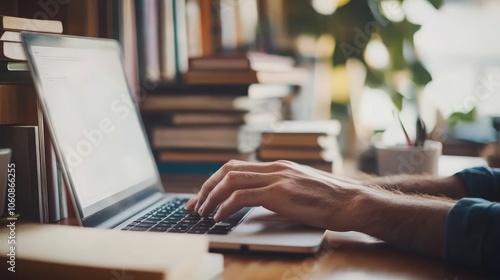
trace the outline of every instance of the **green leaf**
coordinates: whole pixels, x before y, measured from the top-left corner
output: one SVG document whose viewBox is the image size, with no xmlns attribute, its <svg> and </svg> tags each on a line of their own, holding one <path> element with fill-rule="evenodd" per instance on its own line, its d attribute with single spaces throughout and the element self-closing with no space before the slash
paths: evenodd
<svg viewBox="0 0 500 280">
<path fill-rule="evenodd" d="M 403 106 L 404 96 L 400 93 L 396 91 L 393 91 L 391 95 L 391 99 L 395 106 L 398 110 L 399 111 L 401 111 Z"/>
<path fill-rule="evenodd" d="M 370 87 L 377 88 L 383 85 L 385 85 L 385 79 L 384 74 L 382 71 L 378 71 L 370 68 L 367 65 L 367 72 L 366 81 L 366 85 Z"/>
<path fill-rule="evenodd" d="M 404 47 L 404 42 L 403 38 L 394 38 L 393 40 L 393 44 L 388 46 L 387 46 L 389 50 L 393 70 L 402 70 L 407 69 L 408 66 L 405 60 L 404 55 L 403 49 Z"/>
<path fill-rule="evenodd" d="M 428 0 L 428 2 L 434 6 L 434 8 L 438 9 L 442 7 L 444 3 L 444 0 Z"/>
<path fill-rule="evenodd" d="M 477 110 L 478 109 L 474 108 L 473 109 L 466 113 L 460 112 L 456 112 L 450 115 L 450 118 L 449 116 L 448 121 L 451 127 L 454 128 L 455 128 L 458 123 L 461 122 L 473 122 L 476 118 L 477 114 Z"/>
<path fill-rule="evenodd" d="M 416 84 L 420 86 L 422 86 L 426 85 L 432 81 L 432 77 L 431 75 L 421 62 L 417 61 L 410 65 L 410 70 L 412 71 L 413 75 L 413 79 Z"/>
</svg>

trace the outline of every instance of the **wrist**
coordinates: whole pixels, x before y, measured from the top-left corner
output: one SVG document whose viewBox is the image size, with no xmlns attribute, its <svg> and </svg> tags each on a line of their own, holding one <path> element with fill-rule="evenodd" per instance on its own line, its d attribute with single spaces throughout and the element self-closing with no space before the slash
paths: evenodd
<svg viewBox="0 0 500 280">
<path fill-rule="evenodd" d="M 417 196 L 393 193 L 383 190 L 374 190 L 359 196 L 358 204 L 353 221 L 352 230 L 364 233 L 392 244 L 398 247 L 435 256 L 442 257 L 444 250 L 444 235 L 446 218 L 454 203 L 449 201 L 437 200 Z"/>
</svg>

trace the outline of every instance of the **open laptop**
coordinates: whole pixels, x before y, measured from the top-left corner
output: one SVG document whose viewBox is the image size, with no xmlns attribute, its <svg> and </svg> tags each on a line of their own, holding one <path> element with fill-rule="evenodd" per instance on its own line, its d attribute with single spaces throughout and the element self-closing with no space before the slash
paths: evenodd
<svg viewBox="0 0 500 280">
<path fill-rule="evenodd" d="M 139 113 L 125 76 L 120 45 L 115 40 L 23 33 L 22 38 L 45 118 L 53 139 L 58 161 L 82 226 L 127 230 L 207 234 L 210 241 L 210 248 L 215 249 L 312 253 L 318 249 L 323 239 L 324 230 L 304 226 L 285 219 L 261 207 L 243 209 L 223 222 L 215 223 L 211 217 L 204 218 L 184 210 L 183 205 L 192 195 L 169 193 L 164 191 Z"/>
</svg>

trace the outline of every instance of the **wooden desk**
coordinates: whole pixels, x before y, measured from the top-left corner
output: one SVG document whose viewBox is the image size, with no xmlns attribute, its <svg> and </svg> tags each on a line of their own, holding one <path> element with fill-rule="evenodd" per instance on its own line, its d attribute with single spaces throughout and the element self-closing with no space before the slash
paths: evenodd
<svg viewBox="0 0 500 280">
<path fill-rule="evenodd" d="M 328 232 L 326 245 L 317 256 L 300 259 L 291 259 L 286 256 L 251 256 L 225 255 L 225 271 L 221 279 L 288 279 L 292 280 L 305 279 L 393 279 L 447 279 L 451 280 L 468 279 L 493 279 L 478 272 L 446 264 L 440 260 L 414 255 L 392 248 L 387 244 L 379 241 L 363 234 L 353 232 L 345 233 Z"/>
<path fill-rule="evenodd" d="M 383 280 L 402 279 L 440 279 L 445 280 L 480 279 L 495 279 L 481 272 L 461 267 L 448 265 L 444 261 L 413 254 L 393 248 L 387 244 L 367 235 L 355 232 L 342 233 L 329 231 L 326 235 L 325 245 L 315 256 L 303 257 L 284 254 L 279 255 L 226 253 L 224 255 L 224 274 L 215 279 L 234 280 L 281 279 L 285 280 L 318 279 L 362 280 L 369 279 Z M 77 222 L 71 218 L 58 223 L 65 225 L 73 225 Z"/>
</svg>

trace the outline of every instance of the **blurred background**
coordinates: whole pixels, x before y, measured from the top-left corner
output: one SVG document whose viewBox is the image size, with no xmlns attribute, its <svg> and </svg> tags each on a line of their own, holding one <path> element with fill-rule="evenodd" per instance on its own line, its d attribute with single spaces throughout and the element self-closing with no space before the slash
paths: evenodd
<svg viewBox="0 0 500 280">
<path fill-rule="evenodd" d="M 444 148 L 446 154 L 480 154 L 484 145 L 498 140 L 494 125 L 495 117 L 500 116 L 500 78 L 498 65 L 500 61 L 500 17 L 500 2 L 493 0 L 323 0 L 297 1 L 222 0 L 212 4 L 220 19 L 220 42 L 213 42 L 213 52 L 256 51 L 293 56 L 301 67 L 309 69 L 312 74 L 303 87 L 293 110 L 293 119 L 339 119 L 343 122 L 342 147 L 344 154 L 353 155 L 366 148 L 375 132 L 385 132 L 381 137 L 387 141 L 404 142 L 404 137 L 393 111 L 398 110 L 409 134 L 415 134 L 414 122 L 417 115 L 421 115 L 432 138 L 448 143 Z M 203 55 L 194 27 L 189 27 L 190 56 Z M 187 0 L 188 26 L 190 17 L 195 18 L 202 0 Z"/>
</svg>

